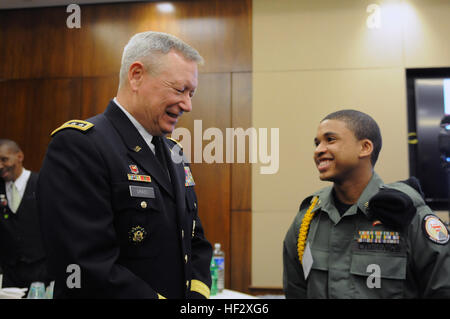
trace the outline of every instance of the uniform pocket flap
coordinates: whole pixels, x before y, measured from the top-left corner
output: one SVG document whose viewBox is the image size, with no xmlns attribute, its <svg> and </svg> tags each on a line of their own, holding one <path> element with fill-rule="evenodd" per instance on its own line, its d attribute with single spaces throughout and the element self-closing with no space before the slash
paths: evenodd
<svg viewBox="0 0 450 319">
<path fill-rule="evenodd" d="M 315 250 L 315 249 L 311 251 L 311 253 L 313 257 L 313 263 L 312 268 L 315 269 L 321 270 L 328 271 L 329 268 L 328 263 L 328 258 L 329 254 L 327 251 Z"/>
<path fill-rule="evenodd" d="M 392 279 L 406 279 L 406 256 L 389 256 L 377 255 L 353 254 L 352 259 L 350 273 L 355 275 L 366 276 L 373 274 L 375 270 L 379 270 L 379 275 L 381 278 Z"/>
</svg>

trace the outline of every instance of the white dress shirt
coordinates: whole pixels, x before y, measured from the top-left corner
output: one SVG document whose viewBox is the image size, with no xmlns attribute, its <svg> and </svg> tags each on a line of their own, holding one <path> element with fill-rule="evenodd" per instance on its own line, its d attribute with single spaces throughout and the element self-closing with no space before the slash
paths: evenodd
<svg viewBox="0 0 450 319">
<path fill-rule="evenodd" d="M 23 198 L 26 186 L 31 173 L 30 171 L 24 168 L 23 167 L 21 175 L 13 182 L 14 181 L 9 181 L 5 183 L 6 193 L 7 199 L 9 203 L 12 202 L 12 187 L 14 183 L 19 193 L 21 199 Z"/>
<path fill-rule="evenodd" d="M 113 100 L 117 105 L 125 114 L 133 124 L 136 128 L 145 141 L 155 155 L 155 146 L 151 143 L 152 141 L 153 136 L 131 115 L 123 106 L 122 107 L 115 96 Z"/>
</svg>

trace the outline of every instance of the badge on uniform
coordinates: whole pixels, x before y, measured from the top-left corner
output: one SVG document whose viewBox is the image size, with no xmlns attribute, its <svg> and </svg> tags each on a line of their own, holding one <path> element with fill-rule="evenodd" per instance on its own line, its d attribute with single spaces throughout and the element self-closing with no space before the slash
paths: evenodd
<svg viewBox="0 0 450 319">
<path fill-rule="evenodd" d="M 390 231 L 378 231 L 360 230 L 356 239 L 358 246 L 357 247 L 362 250 L 375 251 L 400 252 L 400 236 L 398 232 Z"/>
<path fill-rule="evenodd" d="M 370 243 L 391 244 L 399 244 L 400 237 L 398 232 L 382 231 L 358 231 L 359 238 L 358 236 L 357 241 L 359 243 Z"/>
<path fill-rule="evenodd" d="M 132 185 L 129 185 L 130 195 L 131 197 L 150 198 L 155 198 L 155 192 L 153 187 L 144 187 Z"/>
<path fill-rule="evenodd" d="M 137 166 L 137 165 L 130 164 L 129 166 L 131 173 L 136 174 L 140 173 L 139 172 L 139 170 Z"/>
<path fill-rule="evenodd" d="M 0 194 L 0 205 L 4 207 L 6 207 L 8 204 L 7 199 L 5 195 L 6 194 Z"/>
<path fill-rule="evenodd" d="M 133 226 L 129 232 L 129 238 L 130 242 L 134 244 L 138 244 L 143 242 L 147 235 L 147 233 L 145 229 L 143 227 L 139 226 L 135 226 L 134 228 Z"/>
<path fill-rule="evenodd" d="M 140 175 L 132 174 L 128 174 L 128 180 L 134 181 L 147 182 L 151 182 L 151 177 L 147 175 Z"/>
<path fill-rule="evenodd" d="M 189 166 L 184 166 L 185 176 L 185 186 L 195 186 L 195 183 Z"/>
<path fill-rule="evenodd" d="M 434 215 L 425 215 L 423 222 L 423 231 L 431 241 L 435 243 L 445 245 L 449 240 L 449 233 L 447 228 L 439 218 Z"/>
</svg>

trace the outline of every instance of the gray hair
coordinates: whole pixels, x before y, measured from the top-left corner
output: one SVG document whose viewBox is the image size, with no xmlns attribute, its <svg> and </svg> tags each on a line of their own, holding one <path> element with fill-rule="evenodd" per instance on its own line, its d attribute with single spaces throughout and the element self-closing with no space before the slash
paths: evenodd
<svg viewBox="0 0 450 319">
<path fill-rule="evenodd" d="M 122 58 L 120 73 L 119 89 L 126 82 L 129 69 L 132 63 L 139 60 L 144 63 L 146 69 L 155 74 L 160 64 L 159 59 L 161 56 L 166 54 L 173 49 L 180 53 L 188 60 L 196 62 L 198 64 L 204 64 L 204 59 L 195 49 L 176 37 L 167 33 L 148 31 L 147 32 L 137 33 L 132 37 L 124 48 Z"/>
</svg>

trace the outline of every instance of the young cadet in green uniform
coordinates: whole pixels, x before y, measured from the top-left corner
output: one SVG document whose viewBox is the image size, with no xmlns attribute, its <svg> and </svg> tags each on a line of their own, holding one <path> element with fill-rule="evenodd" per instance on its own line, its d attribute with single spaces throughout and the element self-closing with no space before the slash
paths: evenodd
<svg viewBox="0 0 450 319">
<path fill-rule="evenodd" d="M 333 186 L 322 189 L 308 197 L 301 203 L 299 211 L 284 240 L 283 259 L 284 268 L 283 279 L 284 290 L 287 298 L 450 298 L 450 250 L 448 229 L 424 202 L 420 187 L 414 178 L 405 181 L 386 185 L 373 170 L 382 144 L 380 131 L 375 121 L 369 115 L 353 110 L 342 110 L 329 115 L 320 122 L 315 140 L 314 160 L 321 180 L 333 182 Z"/>
</svg>

